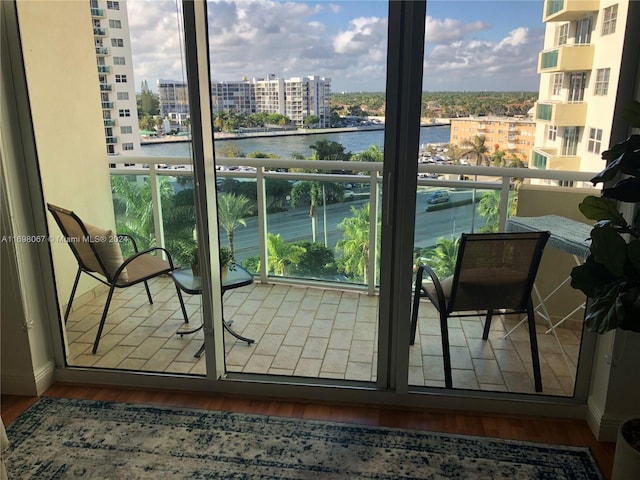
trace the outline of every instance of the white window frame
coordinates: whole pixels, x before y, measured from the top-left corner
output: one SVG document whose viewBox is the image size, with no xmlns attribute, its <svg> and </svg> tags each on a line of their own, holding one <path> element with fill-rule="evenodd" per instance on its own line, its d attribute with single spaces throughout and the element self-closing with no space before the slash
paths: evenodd
<svg viewBox="0 0 640 480">
<path fill-rule="evenodd" d="M 107 1 L 107 9 L 116 10 L 120 10 L 120 2 L 118 1 Z"/>
<path fill-rule="evenodd" d="M 130 142 L 128 142 L 122 144 L 122 150 L 125 151 L 133 151 L 134 149 L 134 144 Z"/>
<path fill-rule="evenodd" d="M 120 127 L 120 133 L 123 134 L 132 134 L 133 132 L 133 127 L 129 125 L 125 125 Z"/>
<path fill-rule="evenodd" d="M 552 91 L 552 95 L 557 96 L 561 95 L 562 91 L 564 77 L 564 73 L 556 73 L 553 77 Z"/>
<path fill-rule="evenodd" d="M 602 141 L 602 137 L 603 129 L 589 128 L 589 135 L 587 147 L 587 151 L 591 153 L 600 154 Z"/>
<path fill-rule="evenodd" d="M 129 92 L 117 92 L 117 100 L 129 100 Z"/>
<path fill-rule="evenodd" d="M 568 43 L 570 24 L 568 23 L 564 23 L 558 27 L 558 37 L 557 44 L 558 46 L 562 45 L 566 45 Z"/>
<path fill-rule="evenodd" d="M 594 87 L 594 95 L 602 96 L 606 96 L 608 93 L 608 88 L 610 76 L 610 68 L 606 68 L 602 69 L 597 69 Z"/>
<path fill-rule="evenodd" d="M 112 47 L 124 47 L 124 40 L 121 38 L 111 38 L 111 43 Z"/>
<path fill-rule="evenodd" d="M 113 59 L 113 64 L 116 65 L 125 65 L 126 63 L 126 58 L 124 57 L 118 56 L 114 56 Z M 102 58 L 101 56 L 100 58 Z"/>
<path fill-rule="evenodd" d="M 602 11 L 602 15 L 603 21 L 602 26 L 601 35 L 607 35 L 615 33 L 617 20 L 618 4 L 609 6 Z"/>
<path fill-rule="evenodd" d="M 112 28 L 117 29 L 121 29 L 122 27 L 121 20 L 115 19 L 110 19 L 109 22 L 109 27 Z"/>
<path fill-rule="evenodd" d="M 556 141 L 557 137 L 558 130 L 558 126 L 550 125 L 548 128 L 547 136 L 548 140 L 552 141 Z"/>
<path fill-rule="evenodd" d="M 115 77 L 115 82 L 118 83 L 127 83 L 127 75 L 125 74 L 116 74 Z"/>
<path fill-rule="evenodd" d="M 119 109 L 119 117 L 124 118 L 129 117 L 131 116 L 130 111 L 130 109 Z"/>
</svg>

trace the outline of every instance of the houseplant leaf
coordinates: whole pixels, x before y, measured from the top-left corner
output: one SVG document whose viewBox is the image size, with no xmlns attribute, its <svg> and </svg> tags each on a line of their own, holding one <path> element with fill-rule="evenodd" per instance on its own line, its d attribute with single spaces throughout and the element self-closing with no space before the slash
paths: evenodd
<svg viewBox="0 0 640 480">
<path fill-rule="evenodd" d="M 625 241 L 614 229 L 606 227 L 601 228 L 594 228 L 591 233 L 592 244 L 590 248 L 594 261 L 605 266 L 607 270 L 617 277 L 623 276 L 626 256 L 626 251 L 627 245 Z"/>
<path fill-rule="evenodd" d="M 611 285 L 607 291 L 594 298 L 585 316 L 585 323 L 588 330 L 597 333 L 605 333 L 610 330 L 616 329 L 621 325 L 624 314 L 621 305 L 618 301 L 618 297 L 622 288 L 622 281 Z"/>
<path fill-rule="evenodd" d="M 594 262 L 592 256 L 589 256 L 584 264 L 574 267 L 571 272 L 571 286 L 582 291 L 588 297 L 593 298 L 597 296 L 601 290 L 605 288 L 609 284 L 615 281 L 615 277 L 602 265 Z"/>
<path fill-rule="evenodd" d="M 628 177 L 616 183 L 614 187 L 603 189 L 602 194 L 605 197 L 627 202 L 640 202 L 640 178 Z"/>
<path fill-rule="evenodd" d="M 599 221 L 602 220 L 609 220 L 615 224 L 623 226 L 627 226 L 627 223 L 623 216 L 619 213 L 614 202 L 608 198 L 593 196 L 587 196 L 579 206 L 580 210 L 586 218 Z"/>
</svg>

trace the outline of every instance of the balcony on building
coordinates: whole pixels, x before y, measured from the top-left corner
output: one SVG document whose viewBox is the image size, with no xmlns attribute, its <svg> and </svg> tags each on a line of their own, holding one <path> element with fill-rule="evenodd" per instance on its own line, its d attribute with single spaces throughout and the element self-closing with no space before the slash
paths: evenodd
<svg viewBox="0 0 640 480">
<path fill-rule="evenodd" d="M 586 121 L 587 106 L 586 102 L 571 103 L 559 102 L 536 102 L 535 107 L 535 119 L 538 121 L 546 122 L 552 125 L 563 127 L 566 126 L 584 126 Z"/>
<path fill-rule="evenodd" d="M 111 72 L 111 68 L 110 66 L 102 65 L 98 65 L 98 73 L 109 73 Z"/>
<path fill-rule="evenodd" d="M 106 143 L 109 144 L 117 144 L 118 142 L 118 137 L 114 136 L 108 136 L 110 137 L 106 137 Z"/>
<path fill-rule="evenodd" d="M 591 44 L 574 44 L 572 45 L 564 45 L 551 49 L 540 52 L 538 60 L 538 73 L 570 72 L 573 71 L 587 71 L 592 69 L 594 56 L 595 46 Z"/>
<path fill-rule="evenodd" d="M 94 36 L 100 36 L 102 37 L 107 35 L 107 30 L 106 28 L 98 27 L 94 27 L 93 30 Z"/>
<path fill-rule="evenodd" d="M 103 56 L 105 56 L 109 54 L 109 52 L 108 47 L 95 47 L 96 55 Z"/>
<path fill-rule="evenodd" d="M 114 119 L 104 119 L 103 122 L 105 127 L 113 127 L 117 125 L 117 121 Z"/>
<path fill-rule="evenodd" d="M 114 102 L 102 102 L 101 105 L 103 110 L 107 110 L 115 108 L 114 107 Z"/>
<path fill-rule="evenodd" d="M 105 16 L 104 9 L 96 8 L 91 8 L 91 14 L 92 18 L 105 18 Z"/>
<path fill-rule="evenodd" d="M 532 166 L 541 170 L 576 171 L 580 170 L 581 157 L 576 155 L 560 155 L 557 148 L 534 148 L 532 155 Z"/>
<path fill-rule="evenodd" d="M 545 0 L 543 12 L 543 22 L 554 22 L 578 20 L 591 12 L 596 12 L 599 10 L 600 0 Z"/>
<path fill-rule="evenodd" d="M 106 92 L 108 91 L 112 91 L 112 85 L 110 84 L 100 84 L 100 91 Z"/>
</svg>

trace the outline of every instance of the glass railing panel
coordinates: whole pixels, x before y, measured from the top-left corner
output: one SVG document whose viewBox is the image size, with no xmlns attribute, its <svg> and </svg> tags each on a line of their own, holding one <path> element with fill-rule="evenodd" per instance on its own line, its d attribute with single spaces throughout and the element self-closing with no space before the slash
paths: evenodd
<svg viewBox="0 0 640 480">
<path fill-rule="evenodd" d="M 542 53 L 542 68 L 544 69 L 557 67 L 558 63 L 558 59 L 559 51 L 558 49 L 554 49 L 554 50 Z"/>
<path fill-rule="evenodd" d="M 536 119 L 540 120 L 551 121 L 553 109 L 553 105 L 549 104 L 544 104 L 538 103 L 536 111 Z"/>
<path fill-rule="evenodd" d="M 546 13 L 548 17 L 560 11 L 564 8 L 564 0 L 548 0 L 547 3 L 547 9 Z"/>
</svg>

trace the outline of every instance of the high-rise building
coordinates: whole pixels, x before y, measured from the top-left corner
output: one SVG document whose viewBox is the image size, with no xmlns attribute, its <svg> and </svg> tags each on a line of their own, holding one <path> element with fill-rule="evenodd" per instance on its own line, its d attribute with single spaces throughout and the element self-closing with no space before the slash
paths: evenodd
<svg viewBox="0 0 640 480">
<path fill-rule="evenodd" d="M 540 169 L 596 172 L 605 167 L 600 154 L 609 146 L 627 19 L 629 0 L 545 0 L 543 18 L 546 25 L 544 48 L 538 58 L 538 71 L 541 76 L 538 102 L 535 106 L 534 118 L 537 123 L 535 144 L 529 166 Z"/>
<path fill-rule="evenodd" d="M 140 140 L 130 38 L 126 2 L 122 1 L 91 0 L 90 4 L 99 83 L 107 153 L 113 155 L 140 155 Z"/>
<path fill-rule="evenodd" d="M 244 79 L 237 81 L 215 81 L 211 83 L 212 111 L 232 111 L 236 113 L 249 114 L 262 112 L 286 115 L 296 126 L 303 126 L 306 119 L 311 116 L 319 117 L 317 125 L 321 128 L 330 127 L 330 117 L 331 79 L 317 76 L 297 77 L 285 79 L 270 74 L 265 78 Z M 172 80 L 158 80 L 158 90 L 161 115 L 173 121 L 178 117 L 188 115 L 189 108 L 186 83 Z"/>
</svg>

